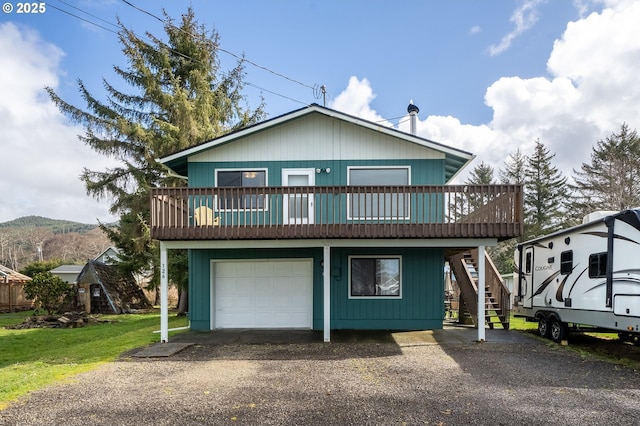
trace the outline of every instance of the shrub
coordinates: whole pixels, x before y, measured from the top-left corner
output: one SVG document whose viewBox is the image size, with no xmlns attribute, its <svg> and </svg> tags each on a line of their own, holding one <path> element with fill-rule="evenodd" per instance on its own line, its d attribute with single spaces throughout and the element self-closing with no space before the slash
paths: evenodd
<svg viewBox="0 0 640 426">
<path fill-rule="evenodd" d="M 24 284 L 25 295 L 29 298 L 34 300 L 37 309 L 45 309 L 49 315 L 55 312 L 65 303 L 65 301 L 73 296 L 73 288 L 59 277 L 54 275 L 49 272 L 41 272 L 34 275 L 33 279 Z"/>
</svg>

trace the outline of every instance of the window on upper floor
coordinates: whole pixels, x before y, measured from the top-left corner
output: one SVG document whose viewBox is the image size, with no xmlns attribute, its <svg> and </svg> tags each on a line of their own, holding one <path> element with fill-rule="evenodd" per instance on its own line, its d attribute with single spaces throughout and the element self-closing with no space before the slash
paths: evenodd
<svg viewBox="0 0 640 426">
<path fill-rule="evenodd" d="M 239 169 L 227 170 L 223 169 L 216 171 L 216 185 L 219 187 L 242 187 L 246 188 L 265 187 L 267 180 L 267 171 L 264 169 Z M 220 210 L 244 209 L 264 209 L 265 203 L 265 195 L 257 194 L 233 194 L 229 193 L 218 200 Z"/>
<path fill-rule="evenodd" d="M 409 215 L 409 195 L 397 192 L 393 193 L 391 188 L 389 193 L 361 193 L 353 194 L 349 200 L 349 216 L 353 219 L 407 219 Z M 410 184 L 410 168 L 405 166 L 391 167 L 348 167 L 348 185 L 355 186 L 404 186 Z"/>
</svg>

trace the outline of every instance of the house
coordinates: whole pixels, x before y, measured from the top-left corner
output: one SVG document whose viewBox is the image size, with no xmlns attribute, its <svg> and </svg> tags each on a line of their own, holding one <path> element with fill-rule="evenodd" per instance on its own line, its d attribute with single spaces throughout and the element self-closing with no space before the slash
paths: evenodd
<svg viewBox="0 0 640 426">
<path fill-rule="evenodd" d="M 33 300 L 27 298 L 24 293 L 24 284 L 32 279 L 31 278 L 2 265 L 0 265 L 0 312 L 11 312 L 15 311 L 28 310 L 33 307 Z"/>
<path fill-rule="evenodd" d="M 444 287 L 443 266 L 450 255 L 470 249 L 477 249 L 478 280 L 484 280 L 484 247 L 522 234 L 522 195 L 520 185 L 450 185 L 453 178 L 475 158 L 471 153 L 314 104 L 161 158 L 160 162 L 177 174 L 188 178 L 187 188 L 153 188 L 151 195 L 151 235 L 160 242 L 161 287 L 166 295 L 168 278 L 167 253 L 175 249 L 189 249 L 189 313 L 191 330 L 211 330 L 223 328 L 297 328 L 323 330 L 324 341 L 330 341 L 330 329 L 365 329 L 414 330 L 442 328 L 444 313 Z M 168 341 L 167 302 L 161 301 L 161 341 Z M 418 108 L 410 104 L 411 129 L 415 129 Z M 485 311 L 478 305 L 478 316 Z"/>
<path fill-rule="evenodd" d="M 106 249 L 95 258 L 95 260 L 109 265 L 115 264 L 120 258 L 120 254 L 118 248 L 111 246 Z"/>
<path fill-rule="evenodd" d="M 108 265 L 95 260 L 90 260 L 83 268 L 77 279 L 78 293 L 78 304 L 84 307 L 86 313 L 96 313 L 113 314 L 130 313 L 135 310 L 151 308 L 151 305 L 131 274 L 124 274 L 114 265 Z"/>
<path fill-rule="evenodd" d="M 78 276 L 83 269 L 83 265 L 61 265 L 51 270 L 50 269 L 50 273 L 61 278 L 65 282 L 71 284 L 76 284 Z"/>
</svg>

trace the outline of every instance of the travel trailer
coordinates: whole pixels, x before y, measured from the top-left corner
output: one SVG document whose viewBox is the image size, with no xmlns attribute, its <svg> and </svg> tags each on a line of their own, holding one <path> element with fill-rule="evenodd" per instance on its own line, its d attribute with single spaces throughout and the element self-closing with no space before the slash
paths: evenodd
<svg viewBox="0 0 640 426">
<path fill-rule="evenodd" d="M 583 224 L 528 241 L 517 245 L 515 256 L 517 268 L 517 290 L 515 315 L 537 321 L 540 335 L 558 342 L 566 339 L 571 326 L 575 328 L 586 326 L 619 332 L 621 339 L 638 341 L 640 334 L 640 208 L 616 212 L 597 212 L 585 217 Z"/>
</svg>

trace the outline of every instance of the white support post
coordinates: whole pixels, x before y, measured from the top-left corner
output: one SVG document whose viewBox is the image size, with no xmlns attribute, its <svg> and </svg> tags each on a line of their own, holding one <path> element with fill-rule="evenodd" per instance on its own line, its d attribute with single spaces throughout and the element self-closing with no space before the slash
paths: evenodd
<svg viewBox="0 0 640 426">
<path fill-rule="evenodd" d="M 477 327 L 478 325 L 478 342 L 485 342 L 485 246 L 482 245 L 478 247 L 478 278 L 477 282 L 478 292 Z"/>
<path fill-rule="evenodd" d="M 330 299 L 331 295 L 330 286 L 331 281 L 330 270 L 331 272 L 330 263 L 330 257 L 331 251 L 330 246 L 326 245 L 323 248 L 323 303 L 324 309 L 323 316 L 324 320 L 323 324 L 324 338 L 324 342 L 330 342 L 330 328 L 331 324 L 330 317 L 331 313 L 330 306 Z"/>
<path fill-rule="evenodd" d="M 168 263 L 168 258 L 166 245 L 161 240 L 160 245 L 160 323 L 161 321 L 160 327 L 161 335 L 160 339 L 162 343 L 168 343 L 168 271 L 167 267 Z"/>
</svg>

